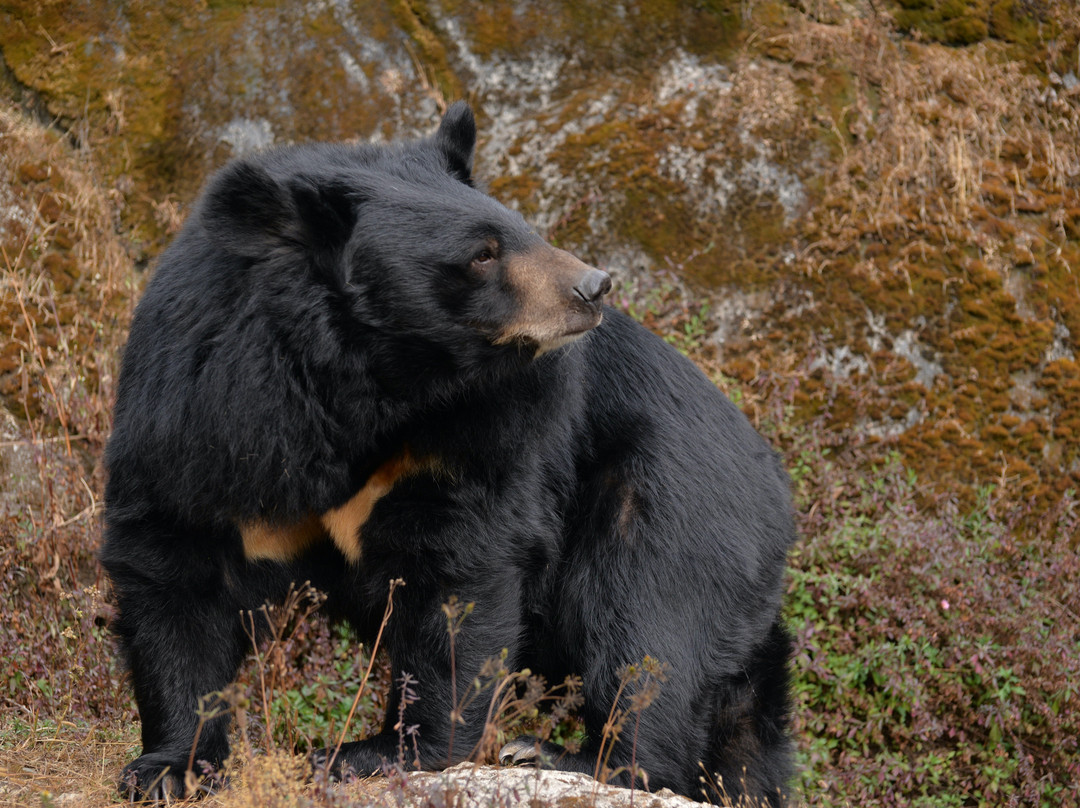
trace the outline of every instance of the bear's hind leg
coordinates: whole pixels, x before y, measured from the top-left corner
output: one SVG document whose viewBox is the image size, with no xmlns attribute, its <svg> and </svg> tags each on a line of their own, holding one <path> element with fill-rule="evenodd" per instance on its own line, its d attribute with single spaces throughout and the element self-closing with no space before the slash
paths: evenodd
<svg viewBox="0 0 1080 808">
<path fill-rule="evenodd" d="M 756 651 L 743 676 L 731 680 L 717 701 L 713 743 L 710 749 L 707 765 L 710 782 L 706 782 L 707 795 L 712 801 L 722 797 L 737 806 L 743 800 L 755 805 L 778 807 L 784 805 L 793 768 L 792 746 L 787 730 L 789 704 L 787 663 L 791 650 L 791 637 L 779 621 L 773 625 L 769 636 Z"/>
</svg>

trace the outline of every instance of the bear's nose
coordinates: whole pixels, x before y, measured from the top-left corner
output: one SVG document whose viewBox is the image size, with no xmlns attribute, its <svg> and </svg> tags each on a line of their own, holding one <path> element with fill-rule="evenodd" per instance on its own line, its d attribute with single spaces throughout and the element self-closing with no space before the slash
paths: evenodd
<svg viewBox="0 0 1080 808">
<path fill-rule="evenodd" d="M 609 274 L 601 270 L 590 268 L 573 289 L 587 304 L 597 305 L 603 296 L 609 292 L 612 286 Z"/>
</svg>

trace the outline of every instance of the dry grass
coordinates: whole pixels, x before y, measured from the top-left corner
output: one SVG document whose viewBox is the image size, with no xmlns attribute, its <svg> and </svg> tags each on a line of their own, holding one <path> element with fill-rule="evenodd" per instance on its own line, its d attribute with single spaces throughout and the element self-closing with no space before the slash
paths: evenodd
<svg viewBox="0 0 1080 808">
<path fill-rule="evenodd" d="M 137 741 L 133 726 L 129 725 L 128 737 L 105 738 L 99 730 L 80 728 L 68 723 L 57 726 L 28 728 L 23 724 L 5 723 L 0 729 L 0 737 L 13 739 L 0 747 L 0 804 L 19 805 L 48 804 L 48 798 L 55 804 L 89 808 L 113 804 L 116 800 L 116 773 Z"/>
<path fill-rule="evenodd" d="M 28 120 L 14 106 L 0 106 L 0 174 L 19 179 L 0 188 L 0 321 L 6 338 L 0 358 L 0 413 L 3 417 L 0 462 L 5 481 L 0 499 L 0 603 L 5 619 L 0 627 L 0 674 L 6 689 L 0 728 L 1 802 L 34 804 L 40 793 L 83 795 L 64 804 L 108 804 L 117 766 L 135 740 L 130 715 L 129 698 L 122 689 L 103 628 L 109 614 L 100 592 L 105 586 L 93 561 L 103 485 L 100 458 L 109 426 L 116 364 L 138 280 L 115 226 L 116 207 L 87 154 L 75 153 L 65 139 Z M 97 725 L 91 720 L 94 715 L 112 719 Z"/>
<path fill-rule="evenodd" d="M 0 268 L 3 272 L 0 324 L 8 338 L 0 355 L 0 392 L 6 412 L 20 419 L 18 427 L 9 421 L 2 448 L 5 465 L 16 472 L 16 484 L 6 490 L 11 507 L 20 507 L 37 530 L 55 530 L 80 521 L 92 524 L 101 487 L 96 459 L 108 433 L 117 359 L 137 292 L 138 279 L 116 228 L 117 207 L 87 154 L 74 153 L 65 139 L 30 122 L 13 107 L 0 107 L 0 172 L 21 182 L 4 186 L 0 200 Z M 78 485 L 67 491 L 54 484 L 53 459 L 64 465 L 82 459 Z M 36 466 L 36 480 L 26 472 L 29 464 Z"/>
<path fill-rule="evenodd" d="M 827 127 L 833 129 L 840 158 L 831 162 L 820 224 L 834 235 L 830 241 L 811 244 L 807 253 L 842 251 L 862 238 L 865 223 L 881 234 L 906 232 L 914 221 L 955 228 L 972 225 L 972 208 L 987 192 L 982 189 L 988 179 L 998 181 L 1021 197 L 1027 180 L 1009 161 L 1022 154 L 1029 164 L 1045 163 L 1049 176 L 1040 186 L 1060 192 L 1080 170 L 1080 108 L 1048 92 L 1044 82 L 1022 65 L 1005 57 L 1004 47 L 990 42 L 969 48 L 960 59 L 953 48 L 899 41 L 879 18 L 871 17 L 836 26 L 808 23 L 787 37 L 796 65 L 843 65 L 851 80 L 831 105 L 818 112 Z M 827 88 L 819 86 L 815 95 L 830 97 Z"/>
</svg>

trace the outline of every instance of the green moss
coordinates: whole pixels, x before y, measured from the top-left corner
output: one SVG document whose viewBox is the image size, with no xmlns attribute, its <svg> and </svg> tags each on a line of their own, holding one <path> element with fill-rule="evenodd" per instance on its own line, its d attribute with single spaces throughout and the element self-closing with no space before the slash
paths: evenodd
<svg viewBox="0 0 1080 808">
<path fill-rule="evenodd" d="M 1011 55 L 1030 64 L 1034 69 L 1042 71 L 1045 67 L 1046 58 L 1063 50 L 1058 48 L 1048 50 L 1045 46 L 1063 33 L 1053 12 L 1054 0 L 896 0 L 895 20 L 902 31 L 916 32 L 933 41 L 951 45 L 969 45 L 991 38 L 1009 44 Z"/>
<path fill-rule="evenodd" d="M 1031 2 L 1017 2 L 1017 0 L 994 0 L 990 8 L 989 21 L 989 33 L 995 38 L 1012 43 L 1030 47 L 1040 40 L 1041 15 L 1034 12 Z"/>
<path fill-rule="evenodd" d="M 230 147 L 217 138 L 235 117 L 270 123 L 275 136 L 287 140 L 348 138 L 370 134 L 395 100 L 382 92 L 370 65 L 360 64 L 372 91 L 356 96 L 339 56 L 356 47 L 332 9 L 283 7 L 271 2 L 224 2 L 201 7 L 154 0 L 132 6 L 92 0 L 77 5 L 16 0 L 0 11 L 0 48 L 16 80 L 42 99 L 51 117 L 90 142 L 103 171 L 126 196 L 122 221 L 145 256 L 158 252 L 168 235 L 158 210 L 162 200 L 191 201 L 209 171 L 232 153 Z M 399 3 L 397 10 L 410 24 L 418 61 L 429 69 L 429 78 L 448 97 L 457 97 L 461 91 L 418 4 Z M 358 3 L 349 10 L 366 33 L 397 43 L 391 33 L 402 30 L 387 3 Z M 282 46 L 285 41 L 297 43 L 296 51 Z"/>
<path fill-rule="evenodd" d="M 896 14 L 896 22 L 901 29 L 911 31 L 917 30 L 929 39 L 951 45 L 966 45 L 984 40 L 989 34 L 989 0 L 899 0 L 900 9 Z"/>
<path fill-rule="evenodd" d="M 91 3 L 74 7 L 58 3 L 13 3 L 7 25 L 0 24 L 0 47 L 18 81 L 36 91 L 62 123 L 80 129 L 93 137 L 97 155 L 112 176 L 134 175 L 140 187 L 125 209 L 125 218 L 138 240 L 155 240 L 152 201 L 176 189 L 183 168 L 191 159 L 191 146 L 179 137 L 178 124 L 181 119 L 181 88 L 176 85 L 176 63 L 170 61 L 167 45 L 175 37 L 176 19 L 158 9 L 125 9 L 118 14 L 107 5 Z M 115 33 L 118 26 L 127 33 L 119 41 Z"/>
<path fill-rule="evenodd" d="M 962 45 L 971 44 L 984 40 L 988 34 L 988 26 L 986 20 L 973 14 L 950 19 L 945 21 L 943 27 L 946 43 Z"/>
<path fill-rule="evenodd" d="M 474 53 L 486 59 L 517 54 L 526 49 L 554 45 L 576 57 L 587 68 L 609 69 L 635 67 L 646 69 L 654 63 L 657 57 L 677 46 L 699 55 L 715 57 L 727 55 L 738 41 L 742 21 L 737 0 L 707 0 L 691 4 L 673 0 L 649 0 L 624 5 L 624 14 L 614 14 L 609 3 L 598 0 L 567 0 L 544 4 L 519 4 L 501 0 L 485 3 L 443 0 L 441 4 L 444 14 L 453 18 L 463 27 Z"/>
</svg>

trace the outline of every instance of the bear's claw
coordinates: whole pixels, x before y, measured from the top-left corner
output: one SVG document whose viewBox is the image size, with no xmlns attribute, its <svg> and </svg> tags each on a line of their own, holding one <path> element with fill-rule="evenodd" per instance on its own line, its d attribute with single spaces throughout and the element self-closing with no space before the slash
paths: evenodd
<svg viewBox="0 0 1080 808">
<path fill-rule="evenodd" d="M 331 782 L 350 782 L 358 778 L 353 767 L 344 761 L 340 751 L 332 748 L 322 748 L 310 753 L 307 758 L 313 774 L 321 772 L 325 773 Z"/>
<path fill-rule="evenodd" d="M 119 784 L 119 793 L 124 799 L 133 803 L 139 802 L 156 803 L 182 799 L 185 791 L 183 772 L 184 767 L 171 764 L 162 760 L 156 760 L 154 755 L 144 755 L 126 766 L 122 773 Z"/>
<path fill-rule="evenodd" d="M 510 741 L 502 747 L 499 753 L 499 763 L 506 766 L 529 765 L 544 768 L 553 768 L 555 759 L 565 750 L 555 744 L 540 740 L 532 736 L 524 735 Z"/>
<path fill-rule="evenodd" d="M 123 769 L 118 787 L 119 793 L 124 800 L 133 803 L 171 803 L 188 797 L 212 795 L 226 785 L 226 778 L 207 765 L 200 762 L 206 769 L 203 775 L 198 777 L 190 793 L 187 786 L 186 761 L 181 762 L 161 753 L 151 753 L 139 757 Z"/>
</svg>

